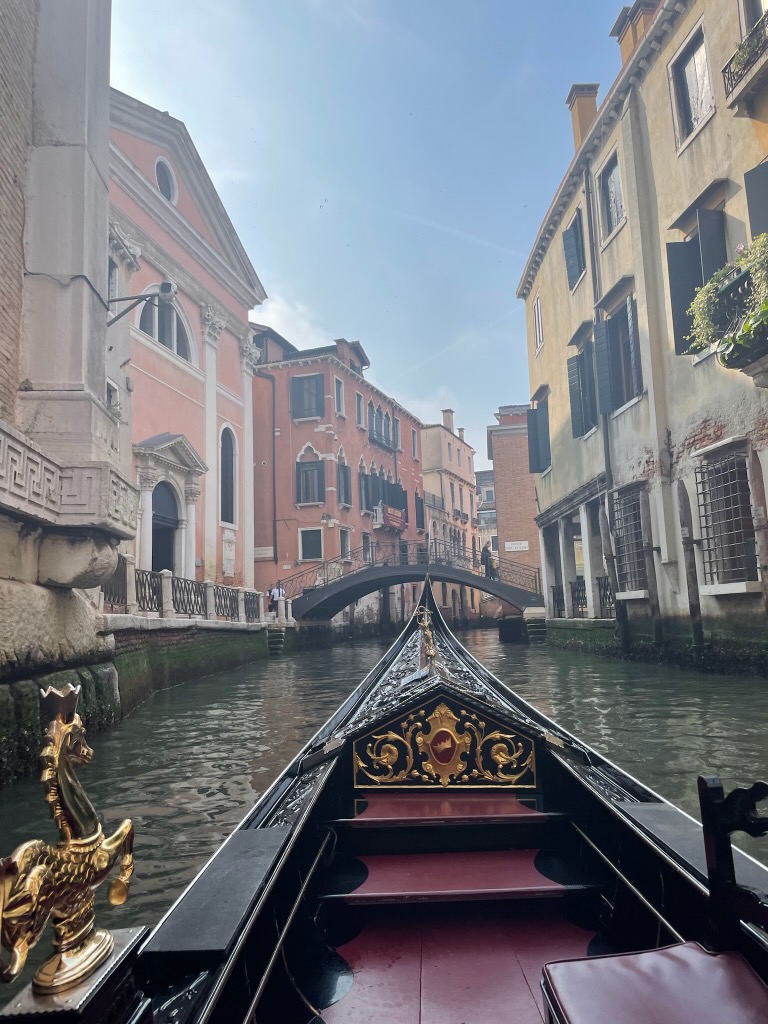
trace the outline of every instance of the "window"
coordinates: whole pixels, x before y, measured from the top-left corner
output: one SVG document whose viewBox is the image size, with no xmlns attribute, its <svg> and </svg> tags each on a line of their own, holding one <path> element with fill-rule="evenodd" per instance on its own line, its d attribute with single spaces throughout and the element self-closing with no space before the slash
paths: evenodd
<svg viewBox="0 0 768 1024">
<path fill-rule="evenodd" d="M 304 561 L 308 560 L 317 561 L 321 561 L 323 557 L 322 550 L 322 529 L 299 529 L 299 560 Z"/>
<path fill-rule="evenodd" d="M 457 448 L 456 452 L 457 456 L 457 465 L 460 466 L 462 465 L 462 453 L 460 448 Z"/>
<path fill-rule="evenodd" d="M 370 534 L 366 533 L 361 533 L 362 551 L 362 557 L 364 562 L 369 563 L 372 561 L 371 542 Z"/>
<path fill-rule="evenodd" d="M 768 0 L 745 0 L 744 6 L 745 22 L 746 31 L 750 31 L 765 14 L 768 10 Z"/>
<path fill-rule="evenodd" d="M 498 537 L 495 533 L 491 538 L 491 548 L 494 552 L 498 552 Z"/>
<path fill-rule="evenodd" d="M 344 415 L 344 390 L 343 381 L 338 378 L 334 378 L 334 388 L 335 410 L 337 414 Z"/>
<path fill-rule="evenodd" d="M 592 343 L 588 341 L 577 355 L 568 359 L 567 364 L 571 412 L 572 434 L 574 438 L 585 436 L 597 423 L 597 410 Z"/>
<path fill-rule="evenodd" d="M 449 462 L 453 462 L 453 450 L 452 445 L 449 441 L 447 448 L 448 446 L 448 458 Z"/>
<path fill-rule="evenodd" d="M 365 471 L 364 465 L 361 465 L 359 472 L 359 485 L 360 507 L 361 511 L 366 511 L 371 512 L 373 508 L 370 481 L 370 477 Z"/>
<path fill-rule="evenodd" d="M 484 491 L 484 496 L 483 500 L 487 502 L 495 502 L 495 494 L 493 488 L 489 488 Z"/>
<path fill-rule="evenodd" d="M 534 331 L 535 345 L 535 351 L 537 355 L 542 349 L 544 342 L 542 316 L 540 296 L 536 296 L 533 306 Z"/>
<path fill-rule="evenodd" d="M 383 421 L 383 434 L 385 442 L 390 443 L 391 439 L 391 419 L 388 412 L 384 414 Z"/>
<path fill-rule="evenodd" d="M 542 473 L 551 466 L 550 438 L 548 412 L 548 398 L 544 397 L 538 401 L 536 407 L 527 410 L 527 427 L 529 462 L 529 473 Z"/>
<path fill-rule="evenodd" d="M 711 585 L 758 580 L 754 525 L 752 517 L 750 492 L 745 454 L 735 453 L 716 460 L 708 461 L 696 468 L 697 495 L 702 538 L 701 548 L 706 585 Z"/>
<path fill-rule="evenodd" d="M 597 411 L 603 415 L 621 407 L 643 391 L 641 360 L 636 327 L 636 310 L 632 296 L 628 296 L 625 303 L 608 319 L 594 325 L 594 332 L 597 403 Z"/>
<path fill-rule="evenodd" d="M 616 547 L 616 568 L 619 592 L 647 590 L 647 580 L 643 547 L 640 510 L 641 494 L 640 490 L 636 488 L 631 490 L 616 492 L 613 497 L 613 530 Z"/>
<path fill-rule="evenodd" d="M 296 504 L 322 504 L 325 500 L 325 465 L 318 457 L 310 458 L 305 461 L 296 462 Z"/>
<path fill-rule="evenodd" d="M 618 159 L 618 154 L 614 154 L 607 164 L 600 176 L 600 189 L 603 235 L 604 239 L 609 237 L 624 219 L 625 215 Z"/>
<path fill-rule="evenodd" d="M 139 325 L 140 330 L 185 360 L 191 361 L 189 341 L 182 319 L 172 303 L 162 302 L 155 297 L 144 302 L 140 316 Z"/>
<path fill-rule="evenodd" d="M 350 541 L 351 531 L 348 529 L 340 528 L 339 536 L 340 538 L 340 557 L 345 560 L 350 559 Z"/>
<path fill-rule="evenodd" d="M 401 445 L 400 422 L 399 418 L 395 417 L 393 419 L 393 446 L 396 450 L 400 450 Z"/>
<path fill-rule="evenodd" d="M 119 277 L 119 271 L 118 264 L 111 258 L 108 259 L 108 299 L 112 300 L 118 297 Z"/>
<path fill-rule="evenodd" d="M 324 378 L 322 374 L 291 377 L 291 410 L 293 419 L 322 417 L 325 411 L 324 390 Z"/>
<path fill-rule="evenodd" d="M 415 523 L 417 529 L 422 530 L 425 528 L 424 504 L 424 499 L 419 494 L 417 490 L 414 497 L 415 509 Z"/>
<path fill-rule="evenodd" d="M 728 262 L 727 257 L 724 214 L 722 210 L 711 210 L 702 208 L 697 211 L 695 228 L 688 238 L 681 242 L 670 242 L 666 244 L 671 310 L 676 354 L 684 354 L 689 350 L 692 319 L 688 311 L 698 289 Z M 749 190 L 747 196 L 749 203 Z"/>
<path fill-rule="evenodd" d="M 459 489 L 459 507 L 460 511 L 464 512 L 464 491 L 462 486 L 460 484 Z"/>
<path fill-rule="evenodd" d="M 359 427 L 364 427 L 364 402 L 363 397 L 360 393 L 356 393 L 356 422 Z"/>
<path fill-rule="evenodd" d="M 119 408 L 120 404 L 119 399 L 119 390 L 117 384 L 113 381 L 107 378 L 106 385 L 106 404 L 108 408 L 114 412 L 119 412 Z"/>
<path fill-rule="evenodd" d="M 220 517 L 222 522 L 229 523 L 235 523 L 235 441 L 233 432 L 226 426 L 221 433 L 220 446 Z"/>
<path fill-rule="evenodd" d="M 693 133 L 714 109 L 714 102 L 703 32 L 699 30 L 681 55 L 672 65 L 672 72 L 677 108 L 678 134 L 678 142 L 682 142 Z"/>
<path fill-rule="evenodd" d="M 570 289 L 574 289 L 586 267 L 582 217 L 582 212 L 579 207 L 569 227 L 563 231 L 563 243 L 568 283 Z"/>
<path fill-rule="evenodd" d="M 451 508 L 452 510 L 456 508 L 455 493 L 455 485 L 453 481 L 451 481 L 450 486 Z"/>
<path fill-rule="evenodd" d="M 178 192 L 175 177 L 168 163 L 162 159 L 158 159 L 155 167 L 156 181 L 160 192 L 168 201 L 175 204 L 178 196 Z"/>
<path fill-rule="evenodd" d="M 418 459 L 418 444 L 417 431 L 414 429 L 411 430 L 412 440 L 412 456 L 414 459 Z"/>
<path fill-rule="evenodd" d="M 344 455 L 340 454 L 337 465 L 337 496 L 339 504 L 351 507 L 352 503 L 351 472 L 351 467 L 347 466 Z"/>
<path fill-rule="evenodd" d="M 447 608 L 448 602 L 448 594 L 447 587 L 446 583 L 442 583 L 442 605 Z"/>
</svg>

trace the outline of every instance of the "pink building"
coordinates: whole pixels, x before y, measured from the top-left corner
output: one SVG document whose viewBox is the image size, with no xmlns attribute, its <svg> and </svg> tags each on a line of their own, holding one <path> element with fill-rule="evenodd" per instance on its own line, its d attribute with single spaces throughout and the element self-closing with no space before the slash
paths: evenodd
<svg viewBox="0 0 768 1024">
<path fill-rule="evenodd" d="M 136 563 L 141 569 L 170 569 L 179 577 L 219 580 L 234 586 L 253 586 L 253 488 L 252 375 L 257 356 L 247 315 L 266 295 L 186 129 L 181 121 L 112 89 L 111 98 L 110 195 L 110 298 L 151 294 L 109 330 L 107 402 L 123 421 L 119 456 L 141 488 Z M 172 282 L 171 295 L 157 297 L 161 282 Z M 116 303 L 112 310 L 121 311 L 127 304 Z"/>
</svg>

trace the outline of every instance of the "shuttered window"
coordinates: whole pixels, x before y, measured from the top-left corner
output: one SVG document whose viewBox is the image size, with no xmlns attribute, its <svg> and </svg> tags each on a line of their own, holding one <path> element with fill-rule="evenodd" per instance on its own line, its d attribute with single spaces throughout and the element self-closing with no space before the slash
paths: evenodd
<svg viewBox="0 0 768 1024">
<path fill-rule="evenodd" d="M 313 417 L 323 417 L 325 409 L 324 388 L 324 378 L 322 374 L 308 375 L 291 378 L 291 412 L 294 419 Z"/>
<path fill-rule="evenodd" d="M 325 499 L 325 467 L 323 462 L 319 460 L 296 463 L 296 504 L 324 503 Z"/>
<path fill-rule="evenodd" d="M 422 497 L 417 493 L 414 498 L 415 508 L 415 522 L 416 528 L 422 530 L 425 528 L 424 501 Z"/>
<path fill-rule="evenodd" d="M 685 241 L 667 243 L 667 258 L 674 341 L 676 354 L 687 353 L 691 344 L 689 337 L 692 325 L 692 319 L 688 310 L 698 288 L 711 278 L 713 274 L 727 263 L 724 215 L 722 210 L 700 209 L 697 213 L 697 226 L 695 236 Z"/>
<path fill-rule="evenodd" d="M 600 190 L 602 213 L 603 238 L 609 237 L 618 226 L 625 216 L 622 188 L 618 160 L 618 155 L 614 155 L 608 163 L 600 176 Z"/>
<path fill-rule="evenodd" d="M 753 240 L 757 235 L 768 232 L 768 161 L 767 161 L 746 172 L 744 178 L 750 225 L 751 236 Z"/>
<path fill-rule="evenodd" d="M 699 30 L 686 50 L 674 65 L 674 77 L 678 111 L 679 142 L 683 141 L 702 123 L 713 109 L 714 102 L 703 33 Z"/>
<path fill-rule="evenodd" d="M 567 360 L 572 430 L 573 437 L 581 437 L 588 433 L 597 423 L 597 411 L 592 343 L 587 342 L 579 354 Z"/>
<path fill-rule="evenodd" d="M 338 503 L 352 506 L 351 468 L 340 461 L 337 465 L 337 487 Z"/>
<path fill-rule="evenodd" d="M 585 269 L 585 255 L 582 216 L 581 209 L 578 209 L 569 227 L 563 231 L 563 242 L 567 276 L 570 290 L 574 288 Z"/>
<path fill-rule="evenodd" d="M 625 304 L 607 320 L 595 325 L 594 329 L 597 411 L 601 414 L 607 414 L 621 407 L 643 391 L 642 367 L 637 330 L 636 309 L 633 298 L 628 296 Z"/>
<path fill-rule="evenodd" d="M 548 400 L 545 398 L 538 402 L 536 409 L 527 409 L 529 463 L 529 472 L 534 473 L 543 473 L 551 464 L 550 437 L 549 433 Z"/>
<path fill-rule="evenodd" d="M 318 561 L 322 560 L 322 529 L 299 529 L 300 549 L 299 555 L 300 560 L 314 560 Z"/>
</svg>

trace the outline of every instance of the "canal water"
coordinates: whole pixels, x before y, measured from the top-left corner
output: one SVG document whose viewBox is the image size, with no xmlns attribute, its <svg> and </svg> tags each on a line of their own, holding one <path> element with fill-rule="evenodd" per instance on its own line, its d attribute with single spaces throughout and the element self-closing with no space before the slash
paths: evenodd
<svg viewBox="0 0 768 1024">
<path fill-rule="evenodd" d="M 80 776 L 98 812 L 104 813 L 106 829 L 125 817 L 132 817 L 136 830 L 136 873 L 127 905 L 118 910 L 102 909 L 100 919 L 112 927 L 154 923 L 292 756 L 383 654 L 389 644 L 381 639 L 343 643 L 333 648 L 264 661 L 156 694 L 112 732 L 90 737 L 96 757 Z M 722 774 L 727 788 L 768 777 L 768 704 L 764 679 L 699 674 L 665 667 L 596 659 L 548 648 L 500 644 L 495 630 L 460 632 L 460 639 L 481 662 L 528 701 L 661 794 L 695 815 L 697 808 L 695 777 L 701 772 Z M 0 856 L 7 855 L 21 842 L 34 837 L 56 838 L 39 782 L 33 779 L 0 789 Z M 752 854 L 768 862 L 768 843 L 744 842 Z"/>
</svg>

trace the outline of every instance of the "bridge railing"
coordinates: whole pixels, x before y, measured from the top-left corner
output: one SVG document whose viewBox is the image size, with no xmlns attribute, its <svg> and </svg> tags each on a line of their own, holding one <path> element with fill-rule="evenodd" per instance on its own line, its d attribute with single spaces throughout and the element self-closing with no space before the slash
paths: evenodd
<svg viewBox="0 0 768 1024">
<path fill-rule="evenodd" d="M 345 556 L 313 564 L 290 577 L 280 580 L 287 597 L 293 599 L 308 591 L 330 584 L 341 578 L 374 566 L 422 566 L 426 572 L 428 565 L 446 565 L 466 570 L 479 577 L 489 577 L 530 592 L 541 594 L 541 570 L 509 560 L 497 560 L 497 566 L 487 573 L 478 556 L 447 543 L 432 541 L 428 546 L 426 541 L 375 541 L 368 545 L 355 549 Z"/>
</svg>

